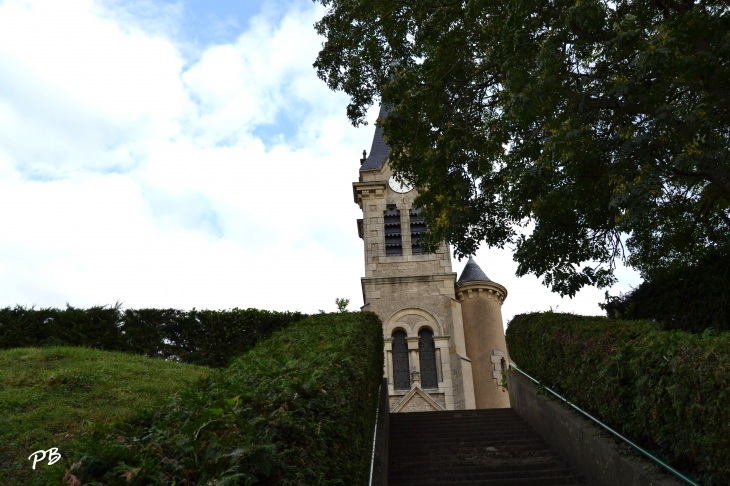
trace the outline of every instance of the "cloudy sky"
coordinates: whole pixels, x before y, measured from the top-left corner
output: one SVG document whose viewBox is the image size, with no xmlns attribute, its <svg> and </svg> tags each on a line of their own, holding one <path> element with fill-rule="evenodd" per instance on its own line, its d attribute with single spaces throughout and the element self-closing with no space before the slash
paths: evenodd
<svg viewBox="0 0 730 486">
<path fill-rule="evenodd" d="M 346 95 L 329 91 L 311 67 L 322 42 L 311 26 L 324 12 L 309 0 L 181 0 L 177 1 L 115 0 L 0 0 L 0 306 L 87 306 L 122 302 L 124 307 L 233 308 L 253 307 L 276 310 L 333 311 L 335 297 L 349 297 L 351 311 L 362 305 L 360 278 L 364 274 L 362 241 L 357 236 L 356 221 L 360 211 L 352 199 L 351 183 L 357 179 L 361 151 L 370 147 L 373 126 L 354 129 L 345 118 Z M 517 279 L 510 252 L 482 248 L 475 257 L 490 278 L 506 286 L 510 294 L 503 307 L 506 320 L 516 313 L 552 309 L 599 315 L 603 291 L 588 288 L 571 301 L 550 293 L 534 276 Z M 635 273 L 621 269 L 613 294 L 640 283 Z M 454 269 L 459 272 L 466 262 L 454 261 Z"/>
</svg>

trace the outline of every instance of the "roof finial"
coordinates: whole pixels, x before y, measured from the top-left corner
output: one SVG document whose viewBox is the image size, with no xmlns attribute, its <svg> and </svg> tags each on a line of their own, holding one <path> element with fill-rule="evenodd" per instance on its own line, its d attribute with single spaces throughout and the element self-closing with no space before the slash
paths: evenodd
<svg viewBox="0 0 730 486">
<path fill-rule="evenodd" d="M 360 159 L 361 165 L 364 163 L 367 158 L 366 154 L 366 150 L 363 150 L 362 156 L 363 155 L 362 159 Z"/>
</svg>

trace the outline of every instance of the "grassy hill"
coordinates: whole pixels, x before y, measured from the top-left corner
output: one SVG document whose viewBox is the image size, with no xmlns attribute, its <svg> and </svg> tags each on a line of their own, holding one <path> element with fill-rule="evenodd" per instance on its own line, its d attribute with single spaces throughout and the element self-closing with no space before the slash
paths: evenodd
<svg viewBox="0 0 730 486">
<path fill-rule="evenodd" d="M 58 470 L 65 468 L 63 459 L 51 467 L 45 461 L 32 470 L 28 456 L 35 451 L 57 447 L 62 456 L 67 457 L 72 451 L 79 438 L 89 434 L 96 426 L 122 422 L 158 405 L 161 401 L 181 388 L 213 373 L 213 369 L 115 352 L 100 351 L 86 348 L 51 347 L 0 350 L 0 484 L 47 484 L 46 478 L 58 478 Z"/>
</svg>

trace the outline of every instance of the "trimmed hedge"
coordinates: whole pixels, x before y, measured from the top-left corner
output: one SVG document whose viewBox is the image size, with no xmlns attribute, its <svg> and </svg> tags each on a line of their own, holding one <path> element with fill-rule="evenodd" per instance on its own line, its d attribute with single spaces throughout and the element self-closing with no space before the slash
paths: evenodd
<svg viewBox="0 0 730 486">
<path fill-rule="evenodd" d="M 48 308 L 38 309 L 17 306 L 13 308 L 7 307 L 0 309 L 0 349 L 7 349 L 28 347 L 61 346 L 65 345 L 113 351 L 121 350 L 124 344 L 123 336 L 120 330 L 120 307 L 98 306 L 87 309 L 80 309 L 69 306 L 65 309 Z"/>
<path fill-rule="evenodd" d="M 646 281 L 630 292 L 619 296 L 607 296 L 607 301 L 600 305 L 609 318 L 626 319 L 654 319 L 661 323 L 665 330 L 682 330 L 690 332 L 700 333 L 709 328 L 730 332 L 730 262 L 730 252 L 726 250 L 716 250 L 695 265 L 680 269 L 676 269 Z"/>
<path fill-rule="evenodd" d="M 520 368 L 546 385 L 560 390 L 567 398 L 662 457 L 677 468 L 698 478 L 702 484 L 723 485 L 730 484 L 730 333 L 704 333 L 700 335 L 677 331 L 662 331 L 658 324 L 647 321 L 618 321 L 600 317 L 590 317 L 553 313 L 534 313 L 516 316 L 509 324 L 506 334 L 510 355 Z"/>
<path fill-rule="evenodd" d="M 79 309 L 68 306 L 65 310 L 50 308 L 36 310 L 19 307 L 0 309 L 0 349 L 47 346 L 80 346 L 109 351 L 119 351 L 169 359 L 175 359 L 186 363 L 220 368 L 226 366 L 232 358 L 251 348 L 257 341 L 264 338 L 294 322 L 304 319 L 306 315 L 296 312 L 276 312 L 254 309 L 235 309 L 225 311 L 160 309 L 121 310 L 119 306 L 94 307 L 87 309 Z"/>
<path fill-rule="evenodd" d="M 261 342 L 211 379 L 178 395 L 156 412 L 96 434 L 82 448 L 88 452 L 82 457 L 77 456 L 70 470 L 85 484 L 97 482 L 107 485 L 191 484 L 219 486 L 237 484 L 288 485 L 336 485 L 365 484 L 368 477 L 373 428 L 382 373 L 383 351 L 382 324 L 374 313 L 341 313 L 317 315 L 295 323 Z"/>
</svg>

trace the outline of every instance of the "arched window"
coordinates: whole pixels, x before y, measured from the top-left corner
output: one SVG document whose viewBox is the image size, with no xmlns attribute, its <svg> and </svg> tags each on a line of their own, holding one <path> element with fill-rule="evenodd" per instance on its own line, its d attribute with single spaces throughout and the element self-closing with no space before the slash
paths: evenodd
<svg viewBox="0 0 730 486">
<path fill-rule="evenodd" d="M 429 329 L 422 329 L 419 333 L 420 379 L 422 388 L 438 388 L 438 383 L 437 368 L 436 364 L 435 347 L 433 339 L 433 332 Z"/>
<path fill-rule="evenodd" d="M 393 363 L 393 375 L 394 388 L 397 390 L 406 390 L 410 389 L 410 373 L 408 355 L 408 347 L 406 339 L 406 332 L 398 330 L 393 333 L 392 353 Z"/>
</svg>

